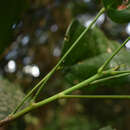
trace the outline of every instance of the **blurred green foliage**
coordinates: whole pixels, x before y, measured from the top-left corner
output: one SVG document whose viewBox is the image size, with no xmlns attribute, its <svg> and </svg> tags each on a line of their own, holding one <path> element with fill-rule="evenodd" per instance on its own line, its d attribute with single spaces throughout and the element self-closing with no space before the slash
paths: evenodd
<svg viewBox="0 0 130 130">
<path fill-rule="evenodd" d="M 107 11 L 107 15 L 114 21 L 118 23 L 128 23 L 130 20 L 130 6 L 129 1 L 121 0 L 103 0 L 104 5 Z M 121 9 L 118 9 L 119 6 L 122 6 Z M 126 5 L 123 3 L 128 3 Z"/>
<path fill-rule="evenodd" d="M 88 32 L 80 41 L 72 51 L 67 57 L 64 62 L 64 68 L 63 70 L 65 74 L 66 72 L 66 79 L 72 84 L 74 84 L 82 81 L 88 78 L 96 73 L 98 69 L 112 53 L 115 50 L 120 46 L 120 44 L 114 41 L 110 40 L 108 40 L 99 28 L 94 28 Z M 73 21 L 71 25 L 68 29 L 67 31 L 65 40 L 62 52 L 62 56 L 66 51 L 74 42 L 77 37 L 82 33 L 85 28 L 83 25 L 82 25 L 77 21 Z M 123 66 L 119 69 L 122 70 L 129 70 L 130 68 L 130 60 L 128 59 L 130 58 L 126 58 L 126 54 L 128 57 L 130 56 L 130 53 L 126 50 L 123 48 L 121 52 L 111 61 L 108 67 L 108 68 L 115 67 L 119 65 Z M 119 85 L 126 84 L 130 82 L 128 76 L 127 77 L 123 77 L 117 82 L 115 78 L 113 83 L 114 83 L 117 85 Z M 112 84 L 109 84 L 109 81 L 107 81 L 106 84 L 111 86 Z M 111 81 L 110 79 L 110 83 L 112 83 Z M 97 47 L 96 48 L 96 49 L 93 48 Z M 66 68 L 65 66 L 66 64 Z"/>
<path fill-rule="evenodd" d="M 75 115 L 77 116 L 72 116 L 69 118 L 65 118 L 61 120 L 57 115 L 52 121 L 48 123 L 46 127 L 43 129 L 49 130 L 53 130 L 51 129 L 56 130 L 60 129 L 65 130 L 86 130 L 84 129 L 89 130 L 94 130 L 100 128 L 100 126 L 99 121 L 98 123 L 95 119 L 95 121 L 91 121 L 91 122 L 87 120 L 87 118 L 83 116 L 81 116 Z M 52 125 L 49 125 L 50 124 Z"/>
<path fill-rule="evenodd" d="M 18 85 L 14 83 L 9 82 L 8 80 L 1 77 L 0 78 L 0 120 L 4 119 L 6 117 L 10 114 L 11 114 L 11 113 L 22 100 L 22 99 L 25 95 L 22 91 L 19 85 Z"/>
<path fill-rule="evenodd" d="M 81 39 L 77 45 L 73 48 L 72 52 L 68 55 L 63 64 L 67 66 L 75 64 L 82 61 L 82 60 L 87 59 L 91 57 L 93 57 L 103 53 L 108 52 L 109 54 L 109 50 L 111 52 L 117 48 L 118 46 L 119 48 L 119 44 L 113 41 L 109 41 L 101 31 L 97 28 L 93 28 L 92 30 L 88 30 L 90 31 L 83 37 Z M 63 43 L 62 55 L 61 55 L 62 57 L 65 53 L 70 47 L 79 36 L 84 30 L 86 27 L 80 24 L 78 21 L 74 20 L 73 21 L 70 26 L 69 26 L 65 36 L 64 45 Z M 95 48 L 97 49 L 94 49 Z"/>
<path fill-rule="evenodd" d="M 98 130 L 116 130 L 110 127 L 112 126 L 106 126 L 108 127 L 104 127 Z"/>
</svg>

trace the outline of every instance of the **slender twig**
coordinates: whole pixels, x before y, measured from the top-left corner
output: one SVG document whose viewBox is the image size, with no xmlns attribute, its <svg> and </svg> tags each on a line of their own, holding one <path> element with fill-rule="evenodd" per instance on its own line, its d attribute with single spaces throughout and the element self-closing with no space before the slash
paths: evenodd
<svg viewBox="0 0 130 130">
<path fill-rule="evenodd" d="M 106 74 L 110 73 L 111 75 L 115 75 L 114 77 L 110 77 L 98 80 L 99 81 L 95 81 L 96 79 L 92 80 L 94 81 L 96 82 L 100 82 L 116 77 L 114 78 L 127 75 L 129 72 L 130 74 L 130 71 L 116 71 L 112 69 L 109 70 L 104 72 L 105 75 Z M 27 100 L 27 99 L 37 87 L 41 84 L 42 84 L 42 81 L 46 81 L 48 80 L 51 75 L 55 72 L 55 67 L 56 69 L 59 65 L 58 63 L 47 76 L 45 76 L 44 80 L 41 81 L 36 85 L 24 99 L 21 103 L 16 109 L 13 113 L 14 114 L 15 114 L 17 110 L 21 107 L 25 100 Z M 65 94 L 69 93 L 75 90 L 80 88 L 81 87 L 85 85 L 89 85 L 86 83 L 89 83 L 89 81 L 91 78 L 89 79 L 84 81 L 78 84 L 71 88 L 64 91 L 64 95 Z M 110 58 L 108 58 L 107 63 L 106 61 L 100 69 L 100 71 L 102 67 L 103 70 L 104 68 L 111 60 L 120 50 L 130 39 L 130 36 L 121 46 L 121 47 L 116 50 Z M 99 74 L 100 74 L 101 77 L 101 74 L 103 74 L 103 73 L 98 73 L 96 76 L 99 76 Z M 61 58 L 60 62 L 62 60 Z M 36 98 L 35 96 L 34 100 Z M 118 77 L 117 75 L 118 73 Z M 125 73 L 127 74 L 124 74 Z M 43 82 L 44 83 L 46 82 Z"/>
<path fill-rule="evenodd" d="M 122 77 L 130 75 L 130 73 L 122 73 L 124 74 L 120 74 L 112 76 L 111 76 L 97 80 L 96 80 L 89 84 L 91 85 L 103 82 L 109 80 Z"/>
<path fill-rule="evenodd" d="M 113 71 L 112 73 L 113 75 L 118 74 L 130 73 L 130 70 L 126 70 L 124 71 Z"/>
<path fill-rule="evenodd" d="M 89 24 L 88 28 L 85 29 L 78 38 L 68 50 L 63 56 L 54 68 L 40 81 L 30 92 L 26 95 L 22 101 L 16 108 L 12 114 L 15 114 L 18 110 L 24 103 L 32 94 L 32 93 L 38 89 L 38 91 L 36 93 L 32 100 L 33 101 L 36 99 L 43 87 L 49 79 L 51 76 L 57 69 L 68 55 L 75 46 L 81 39 L 86 33 L 93 25 L 101 15 L 105 12 L 105 8 L 102 8 L 97 15 L 90 25 Z M 39 90 L 38 88 L 40 86 Z"/>
<path fill-rule="evenodd" d="M 15 109 L 12 113 L 13 114 L 15 114 L 18 110 L 24 103 L 32 94 L 38 87 L 43 81 L 44 83 L 45 78 L 44 80 L 42 80 L 30 91 L 29 92 L 23 99 L 20 103 Z"/>
<path fill-rule="evenodd" d="M 121 50 L 130 39 L 130 37 L 128 37 L 120 47 L 116 50 L 115 51 L 111 56 L 111 57 L 108 58 L 105 62 L 98 70 L 99 73 L 103 71 L 104 69 L 109 63 L 116 54 Z"/>
<path fill-rule="evenodd" d="M 65 95 L 61 96 L 61 98 L 66 98 L 64 99 L 69 98 L 76 98 L 89 99 L 130 99 L 130 95 Z"/>
<path fill-rule="evenodd" d="M 93 81 L 101 77 L 103 75 L 97 74 L 95 75 L 84 81 L 83 81 L 80 83 L 70 88 L 59 93 L 44 100 L 37 103 L 33 103 L 24 109 L 14 114 L 10 114 L 12 115 L 8 117 L 11 117 L 8 119 L 10 119 L 8 122 L 7 118 L 1 121 L 0 122 L 0 126 L 4 125 L 5 124 L 10 121 L 14 120 L 22 116 L 31 111 L 44 105 L 50 102 L 54 101 L 58 99 L 60 99 L 61 96 L 67 94 L 68 94 L 75 90 L 82 88 L 84 86 L 86 86 Z"/>
<path fill-rule="evenodd" d="M 78 38 L 73 44 L 70 48 L 60 60 L 57 64 L 42 80 L 27 94 L 23 100 L 11 115 L 4 119 L 5 120 L 0 121 L 0 126 L 1 126 L 9 122 L 10 121 L 14 120 L 35 109 L 40 107 L 50 102 L 54 101 L 58 99 L 60 99 L 67 95 L 69 96 L 72 96 L 68 94 L 76 90 L 80 89 L 93 83 L 94 83 L 95 80 L 96 83 L 101 82 L 110 79 L 110 78 L 110 77 L 102 79 L 100 79 L 100 78 L 108 76 L 108 75 L 112 77 L 111 78 L 117 78 L 117 76 L 119 77 L 128 75 L 128 74 L 130 71 L 117 71 L 112 69 L 107 71 L 103 71 L 106 66 L 112 59 L 121 49 L 130 39 L 130 36 L 121 46 L 121 47 L 116 50 L 111 57 L 107 59 L 105 63 L 99 68 L 98 73 L 88 79 L 85 80 L 76 85 L 61 92 L 55 95 L 41 101 L 37 103 L 33 103 L 29 105 L 29 106 L 22 110 L 18 112 L 17 112 L 18 110 L 30 96 L 37 88 L 38 90 L 36 93 L 36 94 L 33 99 L 36 99 L 43 87 L 52 75 L 58 68 L 71 51 L 75 46 L 81 39 L 92 26 L 96 21 L 101 14 L 104 13 L 105 9 L 103 8 L 102 8 L 91 24 L 90 23 L 89 27 L 84 30 Z M 39 87 L 41 88 L 38 89 L 38 87 Z M 124 96 L 126 96 L 125 94 Z"/>
<path fill-rule="evenodd" d="M 39 88 L 34 96 L 31 101 L 32 103 L 35 102 L 35 101 L 42 89 L 41 85 L 42 86 L 44 86 L 47 82 L 47 80 L 41 84 L 40 88 Z"/>
<path fill-rule="evenodd" d="M 68 50 L 63 56 L 57 64 L 52 71 L 53 71 L 52 73 L 52 75 L 55 71 L 61 64 L 71 51 L 81 39 L 88 31 L 94 24 L 101 15 L 105 12 L 105 8 L 102 8 L 94 19 L 88 27 L 88 28 L 85 29 L 77 39 Z M 33 98 L 33 100 L 35 100 L 39 94 L 45 84 L 46 83 L 43 83 L 38 90 Z"/>
<path fill-rule="evenodd" d="M 110 70 L 106 71 L 104 72 L 106 73 L 98 73 L 86 80 L 79 83 L 79 84 L 72 86 L 74 87 L 68 88 L 68 89 L 61 92 L 55 95 L 43 100 L 44 101 L 37 102 L 39 103 L 34 103 L 24 109 L 19 112 L 15 113 L 15 114 L 8 117 L 1 121 L 0 122 L 0 126 L 2 126 L 8 123 L 9 122 L 14 120 L 24 115 L 29 112 L 31 112 L 31 111 L 40 107 L 46 104 L 56 100 L 59 99 L 63 98 L 64 96 L 74 91 L 82 88 L 86 86 L 91 85 L 91 83 L 95 83 L 93 82 L 95 81 L 99 82 L 98 78 L 99 79 L 107 75 L 111 75 L 112 74 Z M 105 80 L 101 80 L 100 82 L 103 81 Z M 127 75 L 124 75 L 124 77 L 125 76 Z M 128 73 L 124 73 L 126 74 Z M 123 76 L 123 74 L 121 75 Z M 119 98 L 121 98 L 120 96 Z"/>
</svg>

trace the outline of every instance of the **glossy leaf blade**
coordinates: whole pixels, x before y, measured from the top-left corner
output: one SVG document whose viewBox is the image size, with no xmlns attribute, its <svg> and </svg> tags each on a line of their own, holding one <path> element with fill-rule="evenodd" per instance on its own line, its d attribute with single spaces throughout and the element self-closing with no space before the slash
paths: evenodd
<svg viewBox="0 0 130 130">
<path fill-rule="evenodd" d="M 130 22 L 130 4 L 128 0 L 127 4 L 123 2 L 125 1 L 123 0 L 103 0 L 103 3 L 106 9 L 108 17 L 112 20 L 117 23 L 126 23 Z"/>
<path fill-rule="evenodd" d="M 69 55 L 68 55 L 64 61 L 64 66 L 67 66 L 75 64 L 87 58 L 89 58 L 100 54 L 109 51 L 111 51 L 120 45 L 116 43 L 114 43 L 114 44 L 108 41 L 104 34 L 96 27 L 92 29 L 83 37 L 81 39 L 78 43 L 73 49 Z M 66 33 L 66 37 L 65 38 L 63 47 L 62 52 L 62 57 L 65 53 L 70 47 L 79 36 L 84 30 L 86 27 L 82 25 L 76 20 L 74 20 L 69 27 Z"/>
</svg>

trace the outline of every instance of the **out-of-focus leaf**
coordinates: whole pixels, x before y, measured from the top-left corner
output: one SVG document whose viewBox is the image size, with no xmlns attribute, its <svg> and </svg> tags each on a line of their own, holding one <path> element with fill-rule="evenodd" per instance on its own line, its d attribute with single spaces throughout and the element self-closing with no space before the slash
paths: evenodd
<svg viewBox="0 0 130 130">
<path fill-rule="evenodd" d="M 55 117 L 51 120 L 52 121 L 48 123 L 45 128 L 46 130 L 50 130 L 54 129 L 52 130 L 57 130 L 61 128 L 63 126 L 64 126 L 63 130 L 98 130 L 96 129 L 100 128 L 100 124 L 96 119 L 94 120 L 89 121 L 84 115 L 80 115 L 80 116 L 75 114 L 75 115 L 68 116 L 68 118 L 64 118 L 64 120 L 61 120 L 61 119 L 57 113 L 56 112 L 57 116 L 56 114 Z M 63 113 L 62 116 L 64 117 Z M 48 124 L 52 123 L 51 124 L 51 125 Z"/>
<path fill-rule="evenodd" d="M 114 129 L 110 126 L 106 126 L 108 127 L 104 127 L 98 130 L 117 130 L 115 129 Z"/>
<path fill-rule="evenodd" d="M 94 28 L 88 32 L 80 41 L 64 61 L 64 69 L 65 77 L 69 83 L 74 84 L 75 84 L 84 80 L 95 74 L 100 66 L 104 63 L 107 58 L 112 54 L 113 50 L 115 50 L 120 46 L 119 43 L 112 41 L 108 40 L 102 32 L 97 28 Z M 69 27 L 66 34 L 66 40 L 64 41 L 64 45 L 62 53 L 62 56 L 66 52 L 78 37 L 85 28 L 83 25 L 82 25 L 77 21 L 73 21 L 71 25 Z M 127 70 L 125 69 L 130 69 L 129 64 L 130 66 L 130 60 L 126 57 L 130 57 L 130 53 L 128 52 L 123 48 L 121 52 L 116 56 L 114 58 L 111 62 L 108 67 L 109 68 L 122 64 L 124 64 L 127 66 L 121 68 Z M 127 75 L 126 77 L 124 77 L 120 78 L 119 82 L 116 82 L 116 84 L 127 83 L 130 81 Z M 117 81 L 115 80 L 110 80 L 110 81 L 106 83 L 115 83 L 111 81 Z"/>
<path fill-rule="evenodd" d="M 21 16 L 24 10 L 26 9 L 27 5 L 28 5 L 26 0 L 2 0 L 0 3 L 0 54 L 4 51 L 7 46 L 8 48 L 8 46 L 11 42 L 12 38 L 13 40 L 12 36 L 12 32 L 13 32 L 12 26 L 18 22 L 18 20 Z"/>
<path fill-rule="evenodd" d="M 83 14 L 89 11 L 91 11 L 91 13 L 95 12 L 95 10 L 93 10 L 93 7 L 96 8 L 95 4 L 92 2 L 88 2 L 87 5 L 85 1 L 80 1 L 74 0 L 76 1 L 72 1 L 70 2 L 70 6 L 69 6 L 71 9 L 72 13 L 74 17 L 79 16 L 81 14 Z"/>
<path fill-rule="evenodd" d="M 122 4 L 123 0 L 103 0 L 103 3 L 106 9 L 112 8 L 116 8 L 120 5 Z"/>
<path fill-rule="evenodd" d="M 66 58 L 64 62 L 64 65 L 68 66 L 71 65 L 76 64 L 76 63 L 85 59 L 91 57 L 95 56 L 108 51 L 112 52 L 111 51 L 119 46 L 119 44 L 115 42 L 110 42 L 105 36 L 99 29 L 95 27 L 91 30 L 84 36 L 81 39 L 73 49 L 69 55 Z M 61 55 L 62 57 L 65 53 L 72 45 L 80 35 L 85 29 L 86 27 L 80 24 L 77 20 L 73 20 L 69 27 L 68 28 L 66 34 L 62 51 L 62 55 Z"/>
<path fill-rule="evenodd" d="M 8 116 L 16 107 L 20 102 L 24 96 L 24 94 L 20 88 L 21 87 L 15 84 L 10 83 L 9 81 L 0 77 L 0 120 Z"/>
<path fill-rule="evenodd" d="M 125 0 L 103 0 L 103 2 L 107 12 L 107 14 L 110 18 L 111 19 L 116 22 L 119 23 L 126 23 L 130 22 L 130 7 L 129 0 L 126 5 L 123 1 Z"/>
<path fill-rule="evenodd" d="M 98 56 L 92 57 L 94 58 L 90 58 L 86 60 L 85 60 L 82 62 L 72 66 L 67 69 L 66 70 L 67 73 L 65 77 L 69 83 L 74 84 L 78 82 L 80 82 L 88 78 L 96 73 L 98 68 L 100 67 L 111 54 L 107 53 L 103 53 L 105 54 L 102 54 Z M 110 63 L 108 67 L 109 68 L 119 65 L 122 65 L 121 70 L 130 70 L 130 61 L 129 56 L 130 58 L 130 52 L 124 51 L 125 50 L 121 51 L 118 55 L 116 55 Z M 116 80 L 113 80 L 117 83 L 116 84 L 126 83 L 130 82 L 129 78 L 127 77 L 129 76 L 120 78 L 119 82 L 116 82 Z M 109 84 L 109 81 L 107 81 L 107 84 Z M 111 83 L 111 80 L 110 81 Z"/>
</svg>

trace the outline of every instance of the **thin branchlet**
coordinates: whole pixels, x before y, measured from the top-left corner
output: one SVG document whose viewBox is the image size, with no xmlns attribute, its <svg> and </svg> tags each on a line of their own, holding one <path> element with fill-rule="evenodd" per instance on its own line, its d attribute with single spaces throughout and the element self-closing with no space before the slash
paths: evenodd
<svg viewBox="0 0 130 130">
<path fill-rule="evenodd" d="M 38 87 L 39 89 L 36 94 L 34 98 L 35 99 L 36 99 L 40 92 L 43 87 L 43 86 L 49 79 L 52 75 L 57 69 L 66 57 L 71 51 L 74 47 L 79 41 L 86 33 L 92 26 L 96 21 L 101 14 L 104 13 L 105 9 L 103 8 L 102 8 L 91 24 L 90 24 L 88 28 L 84 30 L 84 31 L 78 38 L 71 47 L 60 60 L 57 64 L 42 80 L 28 93 L 20 104 L 14 111 L 11 115 L 11 116 L 6 117 L 5 119 L 0 121 L 0 126 L 2 126 L 24 115 L 29 112 L 42 106 L 53 101 L 63 98 L 85 98 L 85 95 L 84 97 L 80 95 L 75 96 L 71 95 L 67 95 L 74 91 L 87 86 L 91 84 L 93 84 L 101 82 L 114 78 L 116 78 L 129 75 L 130 73 L 130 71 L 117 71 L 118 69 L 118 67 L 114 69 L 106 70 L 108 71 L 103 71 L 106 66 L 112 59 L 121 49 L 130 39 L 130 37 L 128 37 L 126 41 L 113 53 L 111 57 L 109 57 L 103 65 L 99 68 L 98 73 L 87 79 L 81 82 L 76 85 L 72 86 L 72 87 L 65 90 L 55 95 L 43 100 L 32 105 L 32 104 L 22 110 L 18 112 L 17 111 L 24 103 L 33 92 L 37 90 Z M 99 97 L 100 98 L 107 98 L 106 94 L 105 96 Z M 120 98 L 120 96 L 118 97 L 112 97 L 111 95 L 111 98 L 116 98 L 116 99 Z M 127 96 L 122 96 L 122 98 L 130 98 Z M 86 96 L 86 98 L 90 98 L 89 96 Z M 106 77 L 108 75 L 111 77 Z M 90 97 L 93 98 L 94 98 L 94 96 Z M 102 78 L 105 77 L 107 78 Z"/>
</svg>

